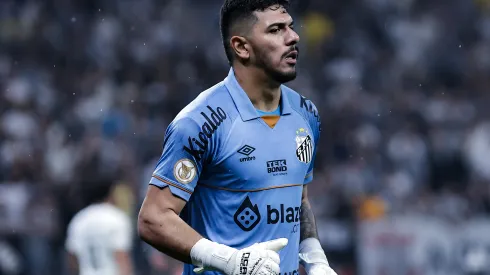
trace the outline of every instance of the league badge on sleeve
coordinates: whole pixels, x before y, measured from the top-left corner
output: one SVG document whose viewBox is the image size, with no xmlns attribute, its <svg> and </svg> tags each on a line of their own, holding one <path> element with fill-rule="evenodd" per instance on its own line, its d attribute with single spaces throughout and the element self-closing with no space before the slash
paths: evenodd
<svg viewBox="0 0 490 275">
<path fill-rule="evenodd" d="M 186 184 L 192 182 L 192 181 L 196 175 L 196 167 L 194 163 L 191 160 L 187 159 L 182 159 L 178 161 L 177 162 L 174 167 L 174 176 L 179 183 Z"/>
<path fill-rule="evenodd" d="M 301 128 L 296 131 L 296 139 L 295 137 L 296 145 L 296 155 L 299 161 L 304 162 L 302 163 L 307 163 L 311 162 L 313 153 L 312 137 L 308 134 L 307 129 Z"/>
</svg>

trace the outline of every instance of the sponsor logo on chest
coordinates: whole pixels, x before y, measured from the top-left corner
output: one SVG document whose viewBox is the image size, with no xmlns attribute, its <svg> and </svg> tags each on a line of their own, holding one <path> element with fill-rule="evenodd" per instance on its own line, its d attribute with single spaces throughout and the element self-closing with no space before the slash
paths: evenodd
<svg viewBox="0 0 490 275">
<path fill-rule="evenodd" d="M 245 157 L 239 158 L 240 162 L 246 162 L 251 161 L 256 159 L 255 156 L 249 156 L 256 150 L 254 147 L 247 145 L 242 146 L 237 152 Z"/>
<path fill-rule="evenodd" d="M 270 204 L 265 205 L 266 207 L 265 213 L 266 217 L 266 224 L 271 225 L 288 224 L 291 228 L 291 233 L 297 233 L 299 229 L 299 225 L 301 212 L 301 208 L 298 206 L 295 207 L 286 205 L 282 203 L 276 207 Z M 253 204 L 249 196 L 247 196 L 234 214 L 234 220 L 238 227 L 247 232 L 253 230 L 258 225 L 262 218 L 258 204 Z"/>
<path fill-rule="evenodd" d="M 274 176 L 287 175 L 287 164 L 285 159 L 283 159 L 279 160 L 267 161 L 267 170 L 268 174 L 272 174 Z"/>
</svg>

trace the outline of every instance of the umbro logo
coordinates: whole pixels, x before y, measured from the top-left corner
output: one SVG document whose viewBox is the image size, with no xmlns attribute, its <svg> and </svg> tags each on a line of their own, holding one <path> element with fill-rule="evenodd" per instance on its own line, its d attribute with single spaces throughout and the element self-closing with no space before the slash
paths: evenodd
<svg viewBox="0 0 490 275">
<path fill-rule="evenodd" d="M 255 151 L 255 148 L 251 146 L 247 145 L 244 145 L 244 146 L 240 148 L 237 152 L 244 155 L 248 156 L 253 152 Z"/>
<path fill-rule="evenodd" d="M 243 162 L 255 160 L 255 156 L 250 156 L 255 150 L 255 148 L 251 146 L 247 145 L 245 145 L 242 147 L 237 151 L 238 153 L 243 155 L 247 157 L 240 158 L 240 162 Z"/>
</svg>

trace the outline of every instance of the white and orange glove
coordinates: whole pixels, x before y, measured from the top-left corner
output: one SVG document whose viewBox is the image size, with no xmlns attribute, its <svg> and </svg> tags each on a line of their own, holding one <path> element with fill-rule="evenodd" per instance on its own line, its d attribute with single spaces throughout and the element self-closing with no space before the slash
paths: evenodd
<svg viewBox="0 0 490 275">
<path fill-rule="evenodd" d="M 210 270 L 219 271 L 227 275 L 276 275 L 280 274 L 280 258 L 278 252 L 287 245 L 288 241 L 286 238 L 282 238 L 255 244 L 240 250 L 221 244 L 203 238 L 197 242 L 191 250 L 191 257 L 193 265 L 195 265 L 194 272 L 199 273 Z"/>
<path fill-rule="evenodd" d="M 300 243 L 299 254 L 300 264 L 302 264 L 305 270 L 308 275 L 338 275 L 329 265 L 327 258 L 321 245 L 318 239 L 314 238 L 307 238 Z"/>
</svg>

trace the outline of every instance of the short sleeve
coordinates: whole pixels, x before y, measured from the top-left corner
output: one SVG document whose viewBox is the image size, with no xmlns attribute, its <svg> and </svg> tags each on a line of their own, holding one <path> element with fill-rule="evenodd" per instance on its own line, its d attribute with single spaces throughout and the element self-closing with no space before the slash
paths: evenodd
<svg viewBox="0 0 490 275">
<path fill-rule="evenodd" d="M 312 129 L 313 133 L 313 155 L 308 168 L 306 176 L 305 174 L 304 184 L 308 184 L 309 183 L 313 180 L 314 166 L 316 158 L 320 136 L 321 128 L 321 122 L 320 117 L 317 110 L 315 106 L 311 103 L 310 111 L 311 109 L 313 114 L 314 115 L 310 115 L 309 121 L 311 129 Z"/>
<path fill-rule="evenodd" d="M 165 136 L 163 151 L 150 180 L 150 184 L 157 186 L 161 188 L 168 187 L 173 194 L 187 201 L 189 200 L 196 186 L 206 158 L 208 145 L 212 141 L 208 138 L 209 132 L 202 129 L 195 121 L 190 118 L 183 118 L 178 120 L 174 120 L 168 127 Z"/>
<path fill-rule="evenodd" d="M 316 143 L 315 142 L 313 153 L 313 155 L 308 168 L 307 174 L 305 175 L 304 184 L 308 184 L 309 183 L 313 180 L 314 164 L 316 156 L 316 151 L 317 151 L 316 147 Z"/>
<path fill-rule="evenodd" d="M 132 230 L 131 223 L 129 219 L 129 218 L 124 216 L 119 223 L 118 227 L 113 232 L 110 237 L 111 237 L 113 241 L 112 242 L 114 250 L 117 250 L 128 251 L 131 249 L 132 245 Z"/>
</svg>

